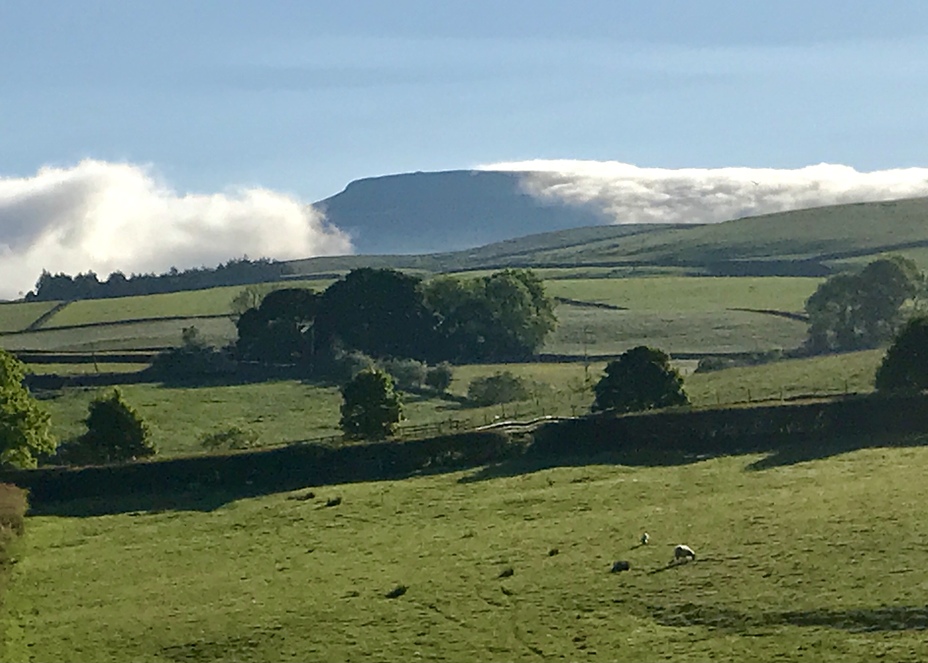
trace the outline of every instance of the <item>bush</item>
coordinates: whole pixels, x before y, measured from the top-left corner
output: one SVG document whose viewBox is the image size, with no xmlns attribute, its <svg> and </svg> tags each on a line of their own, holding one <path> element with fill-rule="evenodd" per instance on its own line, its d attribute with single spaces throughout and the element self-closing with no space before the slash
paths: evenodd
<svg viewBox="0 0 928 663">
<path fill-rule="evenodd" d="M 343 403 L 341 407 L 340 427 L 349 439 L 384 439 L 394 432 L 402 416 L 402 407 L 399 397 L 395 391 L 392 378 L 385 372 L 373 369 L 369 369 L 360 372 L 342 388 Z"/>
<path fill-rule="evenodd" d="M 25 366 L 10 353 L 0 349 L 0 464 L 28 468 L 37 466 L 37 457 L 54 453 L 57 442 L 51 431 L 50 415 L 44 410 L 23 384 L 25 377 Z"/>
<path fill-rule="evenodd" d="M 201 447 L 209 451 L 236 450 L 252 449 L 258 447 L 259 434 L 251 429 L 246 429 L 237 426 L 233 426 L 202 435 L 199 440 Z"/>
<path fill-rule="evenodd" d="M 643 346 L 639 346 L 626 352 L 617 359 L 606 365 L 604 377 L 595 385 L 594 392 L 596 396 L 592 409 L 594 411 L 614 410 L 618 412 L 628 412 L 688 404 L 688 399 L 683 389 L 683 380 L 677 370 L 670 366 L 668 355 L 659 350 Z"/>
<path fill-rule="evenodd" d="M 421 389 L 426 378 L 427 374 L 427 366 L 422 362 L 412 359 L 387 359 L 379 362 L 379 367 L 386 372 L 391 375 L 397 388 L 406 391 Z"/>
<path fill-rule="evenodd" d="M 875 377 L 875 388 L 880 391 L 916 392 L 928 388 L 928 317 L 920 316 L 910 320 L 900 332 L 886 353 Z"/>
<path fill-rule="evenodd" d="M 477 406 L 487 406 L 529 399 L 529 391 L 525 381 L 508 371 L 498 372 L 491 376 L 476 378 L 469 383 L 467 394 L 467 399 Z"/>
<path fill-rule="evenodd" d="M 109 396 L 99 397 L 90 403 L 88 416 L 86 420 L 87 431 L 75 440 L 62 445 L 56 457 L 59 462 L 82 465 L 121 462 L 154 455 L 157 451 L 150 439 L 150 432 L 148 426 L 134 408 L 125 402 L 120 389 L 114 389 Z"/>
<path fill-rule="evenodd" d="M 351 380 L 362 371 L 375 369 L 375 360 L 361 351 L 345 351 L 337 348 L 329 358 L 317 357 L 317 370 L 316 375 L 340 384 L 344 384 Z"/>
<path fill-rule="evenodd" d="M 429 387 L 440 393 L 445 393 L 453 381 L 453 369 L 450 363 L 443 362 L 439 364 L 428 368 L 425 377 L 425 384 Z"/>
</svg>

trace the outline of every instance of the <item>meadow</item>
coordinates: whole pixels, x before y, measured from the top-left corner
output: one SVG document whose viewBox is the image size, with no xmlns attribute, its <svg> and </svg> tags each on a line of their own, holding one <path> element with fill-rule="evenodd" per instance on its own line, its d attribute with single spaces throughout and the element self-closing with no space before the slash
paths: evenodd
<svg viewBox="0 0 928 663">
<path fill-rule="evenodd" d="M 219 508 L 191 493 L 186 509 L 157 512 L 137 511 L 130 502 L 123 514 L 100 517 L 32 516 L 25 551 L 11 578 L 12 660 L 126 661 L 300 661 L 649 660 L 918 661 L 927 658 L 928 570 L 920 562 L 928 527 L 921 508 L 928 496 L 922 469 L 928 460 L 928 448 L 877 448 L 763 470 L 754 469 L 758 456 L 727 457 L 668 466 L 611 465 L 608 458 L 581 467 L 510 466 L 500 476 L 474 471 L 317 488 L 314 500 L 301 491 L 229 502 Z M 697 551 L 697 561 L 670 566 L 673 545 L 684 541 Z M 629 560 L 630 572 L 608 573 L 615 559 Z M 652 534 L 649 546 L 637 545 L 642 531 Z M 325 508 L 326 498 L 341 497 L 340 506 Z"/>
<path fill-rule="evenodd" d="M 172 387 L 149 383 L 120 385 L 126 399 L 148 423 L 160 457 L 204 453 L 200 443 L 202 436 L 235 426 L 254 431 L 258 436 L 257 447 L 338 438 L 341 397 L 337 387 L 287 380 L 248 384 L 189 387 Z M 426 392 L 403 394 L 405 420 L 400 429 L 401 436 L 422 434 L 422 428 L 451 428 L 453 421 L 464 427 L 481 426 L 501 420 L 529 420 L 542 416 L 576 416 L 588 412 L 593 400 L 592 386 L 602 375 L 604 361 L 457 366 L 448 395 L 440 396 Z M 884 353 L 878 350 L 841 355 L 781 361 L 757 366 L 731 368 L 709 373 L 693 373 L 696 361 L 675 362 L 685 376 L 685 388 L 694 407 L 714 407 L 727 404 L 872 391 L 873 377 Z M 70 388 L 49 396 L 42 403 L 52 416 L 53 430 L 64 441 L 82 433 L 89 403 L 93 398 L 108 392 L 110 388 Z M 505 370 L 527 380 L 530 396 L 526 401 L 476 408 L 466 402 L 467 388 L 471 380 Z"/>
</svg>

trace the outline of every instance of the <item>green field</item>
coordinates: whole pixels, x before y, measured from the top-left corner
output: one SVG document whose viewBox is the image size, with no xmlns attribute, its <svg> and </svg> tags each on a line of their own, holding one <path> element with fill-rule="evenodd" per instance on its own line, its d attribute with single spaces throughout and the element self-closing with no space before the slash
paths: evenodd
<svg viewBox="0 0 928 663">
<path fill-rule="evenodd" d="M 24 330 L 44 314 L 53 309 L 58 302 L 5 302 L 0 304 L 0 333 L 16 332 Z"/>
<path fill-rule="evenodd" d="M 30 517 L 26 549 L 13 574 L 9 605 L 16 620 L 11 649 L 27 661 L 302 661 L 649 660 L 918 661 L 927 659 L 928 570 L 921 562 L 928 526 L 922 510 L 928 496 L 923 474 L 928 448 L 866 450 L 759 471 L 749 469 L 758 456 L 730 457 L 671 467 L 592 466 L 533 470 L 513 476 L 480 480 L 480 471 L 318 488 L 316 500 L 293 501 L 286 493 L 228 503 L 217 509 L 189 494 L 189 510 L 135 511 L 101 517 Z M 669 566 L 673 545 L 684 541 L 697 551 L 697 561 Z M 615 559 L 630 560 L 631 572 L 609 574 Z M 323 508 L 322 501 L 336 495 L 344 500 L 337 508 Z M 400 584 L 408 588 L 398 599 L 385 596 Z M 652 535 L 649 546 L 636 546 L 645 529 Z M 505 567 L 514 570 L 510 578 L 498 578 Z"/>
<path fill-rule="evenodd" d="M 254 384 L 184 388 L 136 383 L 120 387 L 129 403 L 133 405 L 150 426 L 152 437 L 162 457 L 204 452 L 198 442 L 203 435 L 236 425 L 258 432 L 260 446 L 272 446 L 339 436 L 340 396 L 336 388 L 306 384 L 296 381 L 274 381 Z M 537 363 L 498 365 L 471 365 L 456 367 L 449 398 L 417 394 L 404 394 L 405 420 L 401 429 L 417 435 L 422 427 L 436 427 L 456 421 L 467 427 L 483 425 L 502 419 L 528 420 L 541 416 L 575 416 L 588 412 L 593 400 L 591 385 L 602 376 L 603 361 L 589 363 Z M 843 355 L 784 361 L 758 366 L 727 369 L 709 373 L 692 373 L 695 361 L 676 362 L 685 375 L 685 387 L 694 406 L 707 407 L 751 401 L 775 400 L 807 395 L 828 395 L 871 391 L 875 371 L 883 355 L 882 351 L 868 351 Z M 527 380 L 531 398 L 521 402 L 485 407 L 470 407 L 464 399 L 470 380 L 505 369 Z M 65 389 L 60 395 L 42 401 L 52 416 L 54 432 L 64 441 L 82 433 L 90 400 L 109 390 L 104 388 Z"/>
</svg>

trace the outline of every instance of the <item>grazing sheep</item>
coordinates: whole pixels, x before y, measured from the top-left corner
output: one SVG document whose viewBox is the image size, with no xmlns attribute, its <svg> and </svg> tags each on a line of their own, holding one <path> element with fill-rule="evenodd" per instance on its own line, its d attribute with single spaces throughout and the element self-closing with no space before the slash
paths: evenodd
<svg viewBox="0 0 928 663">
<path fill-rule="evenodd" d="M 674 561 L 689 560 L 695 560 L 696 556 L 694 551 L 690 547 L 686 545 L 680 544 L 675 547 L 674 554 Z"/>
<path fill-rule="evenodd" d="M 649 541 L 649 534 L 646 532 L 642 534 L 640 541 L 641 545 L 647 545 Z"/>
<path fill-rule="evenodd" d="M 613 573 L 630 570 L 630 563 L 624 560 L 621 560 L 614 562 L 611 571 Z"/>
</svg>

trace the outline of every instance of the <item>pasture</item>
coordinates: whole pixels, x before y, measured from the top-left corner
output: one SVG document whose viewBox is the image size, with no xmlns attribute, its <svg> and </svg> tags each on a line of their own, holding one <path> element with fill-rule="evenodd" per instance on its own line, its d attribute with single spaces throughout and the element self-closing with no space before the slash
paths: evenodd
<svg viewBox="0 0 928 663">
<path fill-rule="evenodd" d="M 128 384 L 120 387 L 127 399 L 148 423 L 160 457 L 202 453 L 198 440 L 206 434 L 234 426 L 253 430 L 259 435 L 258 446 L 272 446 L 339 436 L 340 396 L 337 387 L 286 380 L 250 384 L 189 387 L 171 387 L 154 384 Z M 413 435 L 425 427 L 451 426 L 453 421 L 470 428 L 502 419 L 526 420 L 544 415 L 573 416 L 588 412 L 593 400 L 592 386 L 602 375 L 604 361 L 588 363 L 537 363 L 494 365 L 470 365 L 456 367 L 448 396 L 442 397 L 424 392 L 403 394 L 406 421 L 400 428 Z M 709 373 L 692 373 L 695 361 L 677 362 L 685 377 L 684 385 L 695 407 L 709 407 L 740 402 L 782 399 L 800 396 L 837 394 L 872 391 L 873 375 L 884 353 L 878 350 L 726 369 Z M 83 432 L 89 402 L 108 388 L 70 388 L 42 401 L 51 414 L 55 434 L 64 441 Z M 488 407 L 470 407 L 465 398 L 470 381 L 505 369 L 527 380 L 530 396 L 527 400 Z"/>
<path fill-rule="evenodd" d="M 215 496 L 187 495 L 184 509 L 149 513 L 127 502 L 123 514 L 80 518 L 81 503 L 65 505 L 70 516 L 31 516 L 24 554 L 13 573 L 10 597 L 14 660 L 128 661 L 436 660 L 649 660 L 918 661 L 927 658 L 928 569 L 921 563 L 928 525 L 922 514 L 928 491 L 923 475 L 928 448 L 865 449 L 804 463 L 755 470 L 756 455 L 652 467 L 604 464 L 546 469 L 528 466 L 432 475 L 404 480 L 318 487 L 314 499 L 296 500 L 304 491 L 215 504 Z M 676 543 L 687 543 L 697 551 L 696 562 L 668 565 Z M 608 573 L 615 559 L 630 560 L 630 572 Z M 325 508 L 326 498 L 342 497 L 340 506 Z M 644 530 L 652 535 L 648 546 L 637 545 Z"/>
</svg>

